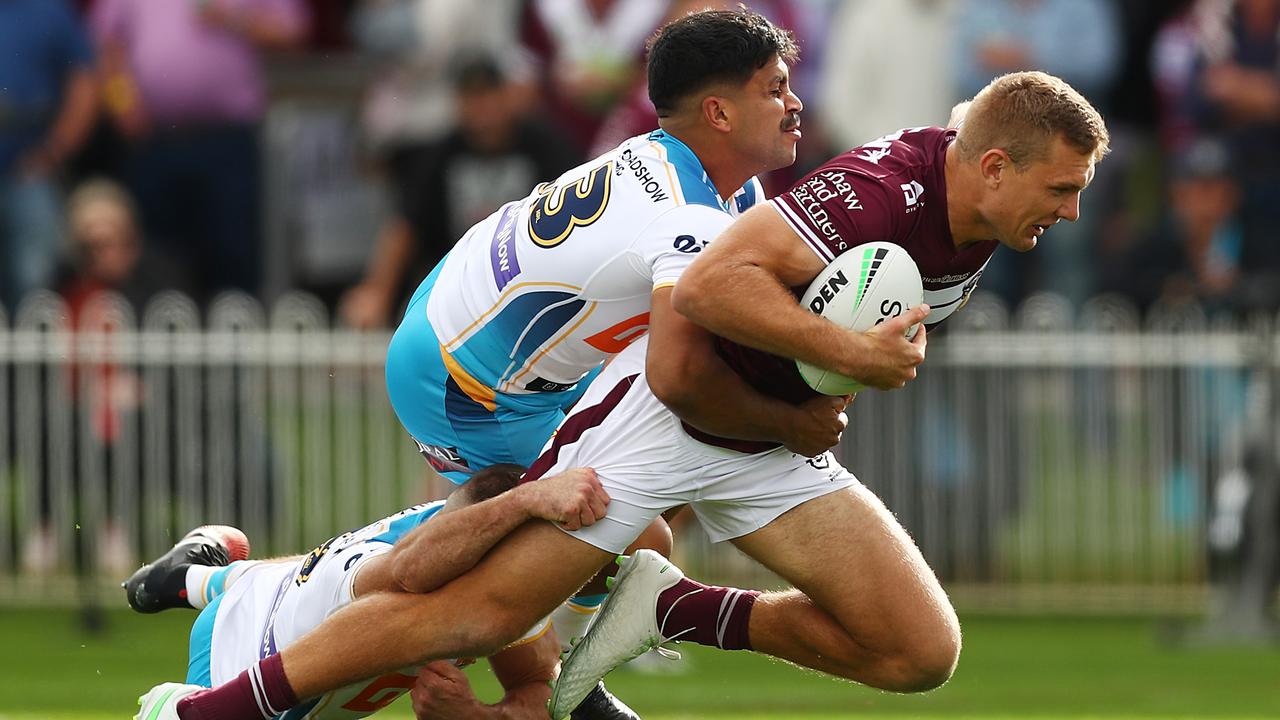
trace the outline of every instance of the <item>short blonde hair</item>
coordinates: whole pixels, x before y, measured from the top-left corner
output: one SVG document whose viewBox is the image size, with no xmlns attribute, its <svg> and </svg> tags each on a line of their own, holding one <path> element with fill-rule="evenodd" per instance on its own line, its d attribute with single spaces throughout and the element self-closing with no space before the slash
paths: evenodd
<svg viewBox="0 0 1280 720">
<path fill-rule="evenodd" d="M 1069 146 L 1082 153 L 1092 154 L 1094 161 L 1099 160 L 1109 151 L 1109 135 L 1101 115 L 1085 98 L 1064 81 L 1046 73 L 1033 71 L 1006 74 L 995 79 L 975 96 L 958 131 L 957 143 L 961 159 L 974 161 L 991 148 L 1003 149 L 1018 168 L 1047 156 L 1051 141 L 1061 135 Z"/>
</svg>

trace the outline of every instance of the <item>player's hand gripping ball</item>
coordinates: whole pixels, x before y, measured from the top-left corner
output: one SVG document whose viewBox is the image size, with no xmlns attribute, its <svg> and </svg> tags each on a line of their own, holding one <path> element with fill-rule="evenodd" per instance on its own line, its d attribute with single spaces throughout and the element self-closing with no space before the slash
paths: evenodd
<svg viewBox="0 0 1280 720">
<path fill-rule="evenodd" d="M 884 242 L 870 242 L 850 249 L 835 258 L 813 281 L 801 300 L 801 304 L 844 328 L 862 333 L 924 302 L 921 276 L 915 263 L 906 250 L 895 244 Z M 817 392 L 833 396 L 853 394 L 866 387 L 854 379 L 797 360 L 799 372 L 807 384 Z M 907 330 L 907 338 L 913 338 L 919 327 L 918 323 Z"/>
</svg>

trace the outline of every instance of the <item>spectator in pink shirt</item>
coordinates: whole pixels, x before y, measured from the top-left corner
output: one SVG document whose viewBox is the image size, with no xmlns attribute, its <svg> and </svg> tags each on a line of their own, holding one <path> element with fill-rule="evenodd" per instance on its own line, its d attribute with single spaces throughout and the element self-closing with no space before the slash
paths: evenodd
<svg viewBox="0 0 1280 720">
<path fill-rule="evenodd" d="M 128 178 L 139 203 L 146 233 L 170 255 L 199 270 L 201 291 L 209 294 L 231 286 L 251 292 L 258 290 L 261 261 L 259 234 L 259 152 L 258 127 L 267 106 L 261 52 L 295 48 L 304 41 L 309 17 L 301 0 L 97 0 L 92 11 L 92 28 L 101 48 L 105 103 L 131 147 Z"/>
</svg>

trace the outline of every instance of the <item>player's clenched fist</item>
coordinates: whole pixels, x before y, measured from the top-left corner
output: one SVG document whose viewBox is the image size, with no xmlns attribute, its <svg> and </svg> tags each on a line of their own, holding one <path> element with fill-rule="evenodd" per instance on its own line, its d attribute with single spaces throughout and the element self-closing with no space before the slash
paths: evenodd
<svg viewBox="0 0 1280 720">
<path fill-rule="evenodd" d="M 788 450 L 805 457 L 814 457 L 837 445 L 848 422 L 847 416 L 843 411 L 852 400 L 852 396 L 823 396 L 810 399 L 796 407 L 795 418 L 791 425 L 791 437 L 785 440 L 784 444 Z"/>
<path fill-rule="evenodd" d="M 576 530 L 593 524 L 604 516 L 610 499 L 600 482 L 594 470 L 587 468 L 573 468 L 562 473 L 520 486 L 521 490 L 527 493 L 528 511 L 531 516 L 556 522 L 569 530 Z"/>
</svg>

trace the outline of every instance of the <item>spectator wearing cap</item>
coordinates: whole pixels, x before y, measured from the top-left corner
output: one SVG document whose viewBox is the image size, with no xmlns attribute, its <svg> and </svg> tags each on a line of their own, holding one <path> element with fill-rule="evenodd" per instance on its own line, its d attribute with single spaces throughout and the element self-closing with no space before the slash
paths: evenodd
<svg viewBox="0 0 1280 720">
<path fill-rule="evenodd" d="M 128 179 L 138 204 L 147 236 L 185 266 L 200 269 L 199 290 L 206 295 L 227 287 L 257 292 L 261 275 L 259 149 L 258 129 L 267 105 L 262 52 L 297 48 L 305 39 L 308 17 L 303 0 L 98 0 L 93 7 L 92 26 L 101 51 L 105 103 L 118 128 L 131 144 Z"/>
<path fill-rule="evenodd" d="M 510 71 L 491 55 L 469 55 L 456 60 L 451 73 L 456 111 L 453 128 L 441 139 L 402 151 L 392 169 L 398 212 L 384 227 L 362 281 L 344 296 L 339 311 L 346 322 L 355 327 L 378 327 L 387 325 L 392 311 L 468 229 L 507 202 L 524 196 L 538 182 L 552 180 L 581 159 L 575 149 L 559 132 L 528 111 L 522 89 L 512 81 Z"/>
<path fill-rule="evenodd" d="M 1104 284 L 1108 289 L 1128 295 L 1141 305 L 1197 303 L 1210 312 L 1237 309 L 1241 304 L 1246 275 L 1243 264 L 1245 241 L 1240 215 L 1242 188 L 1233 173 L 1234 167 L 1228 145 L 1219 138 L 1202 137 L 1190 142 L 1171 158 L 1167 196 L 1168 213 L 1159 231 L 1135 248 L 1128 261 L 1104 267 Z"/>
<path fill-rule="evenodd" d="M 11 311 L 26 293 L 51 282 L 61 246 L 60 207 L 58 175 L 64 163 L 85 141 L 96 117 L 97 90 L 93 77 L 93 57 L 86 37 L 67 0 L 7 0 L 0 3 L 0 44 L 5 58 L 0 64 L 0 302 Z"/>
</svg>

